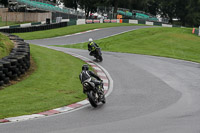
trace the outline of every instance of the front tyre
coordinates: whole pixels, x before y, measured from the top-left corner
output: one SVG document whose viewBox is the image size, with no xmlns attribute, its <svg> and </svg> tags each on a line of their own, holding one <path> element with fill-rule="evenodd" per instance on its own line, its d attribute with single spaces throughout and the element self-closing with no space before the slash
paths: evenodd
<svg viewBox="0 0 200 133">
<path fill-rule="evenodd" d="M 103 60 L 102 56 L 99 56 L 99 61 L 102 62 Z"/>
<path fill-rule="evenodd" d="M 106 102 L 105 95 L 103 95 L 103 97 L 101 101 L 104 105 Z"/>
<path fill-rule="evenodd" d="M 95 108 L 98 106 L 98 99 L 96 97 L 94 92 L 92 91 L 91 91 L 87 93 L 88 99 L 91 105 Z"/>
<path fill-rule="evenodd" d="M 103 60 L 102 56 L 100 55 L 95 57 L 98 62 L 102 62 Z"/>
</svg>

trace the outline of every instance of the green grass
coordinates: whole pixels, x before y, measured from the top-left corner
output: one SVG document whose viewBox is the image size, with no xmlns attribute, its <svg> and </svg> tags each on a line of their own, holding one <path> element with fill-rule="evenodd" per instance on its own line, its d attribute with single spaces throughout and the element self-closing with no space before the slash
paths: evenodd
<svg viewBox="0 0 200 133">
<path fill-rule="evenodd" d="M 8 56 L 11 50 L 14 46 L 14 44 L 10 41 L 8 37 L 3 35 L 3 34 L 0 33 L 0 59 L 3 57 L 7 56 L 7 54 Z"/>
<path fill-rule="evenodd" d="M 132 26 L 136 24 L 120 23 L 104 23 L 102 24 L 93 24 L 77 25 L 69 26 L 61 28 L 53 29 L 49 30 L 39 31 L 23 33 L 15 33 L 15 35 L 17 35 L 22 38 L 26 40 L 40 39 L 49 38 L 60 36 L 68 35 L 70 34 L 86 31 L 99 28 L 115 27 L 120 26 Z"/>
<path fill-rule="evenodd" d="M 4 20 L 3 22 L 1 16 L 0 18 L 0 27 L 6 26 L 17 25 L 22 24 L 22 22 L 12 22 L 8 21 L 7 24 Z M 23 23 L 25 23 L 24 21 Z M 27 22 L 26 21 L 26 23 L 27 23 Z"/>
<path fill-rule="evenodd" d="M 36 113 L 67 105 L 84 99 L 87 97 L 82 93 L 82 87 L 78 77 L 81 71 L 81 67 L 84 62 L 76 58 L 61 52 L 56 51 L 34 45 L 31 45 L 31 53 L 33 58 L 36 63 L 37 67 L 36 71 L 26 79 L 14 85 L 7 87 L 0 91 L 0 119 L 10 117 L 29 114 Z"/>
<path fill-rule="evenodd" d="M 126 33 L 112 37 L 107 38 L 98 40 L 97 39 L 96 43 L 99 44 L 103 51 L 123 52 L 128 53 L 144 54 L 149 55 L 168 57 L 187 60 L 196 62 L 200 62 L 200 37 L 197 36 L 191 33 L 192 29 L 188 28 L 168 28 L 158 27 L 156 28 L 149 28 L 137 30 Z M 81 44 L 69 45 L 61 46 L 59 47 L 76 48 L 87 49 L 87 43 L 79 43 Z"/>
</svg>

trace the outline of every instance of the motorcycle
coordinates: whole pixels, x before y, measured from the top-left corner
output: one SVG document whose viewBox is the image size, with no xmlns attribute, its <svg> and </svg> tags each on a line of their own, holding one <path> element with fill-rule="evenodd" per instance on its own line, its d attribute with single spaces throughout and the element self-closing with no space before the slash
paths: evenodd
<svg viewBox="0 0 200 133">
<path fill-rule="evenodd" d="M 99 105 L 97 104 L 101 102 L 104 104 L 106 103 L 105 94 L 104 96 L 103 88 L 103 84 L 102 82 L 100 86 L 97 86 L 101 88 L 97 88 L 93 82 L 91 82 L 91 79 L 89 79 L 87 80 L 82 83 L 83 87 L 83 90 L 85 94 L 86 94 L 91 105 L 95 108 Z"/>
<path fill-rule="evenodd" d="M 103 60 L 102 55 L 101 48 L 97 47 L 95 51 L 95 54 L 90 55 L 95 57 L 97 61 L 102 62 Z"/>
</svg>

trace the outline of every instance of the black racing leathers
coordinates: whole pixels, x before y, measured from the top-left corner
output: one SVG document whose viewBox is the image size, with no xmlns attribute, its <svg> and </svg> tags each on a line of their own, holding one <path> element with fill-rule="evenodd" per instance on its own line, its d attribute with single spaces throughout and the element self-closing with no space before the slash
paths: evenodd
<svg viewBox="0 0 200 133">
<path fill-rule="evenodd" d="M 82 84 L 85 80 L 87 80 L 91 78 L 91 82 L 93 82 L 98 89 L 99 87 L 99 85 L 103 85 L 103 83 L 102 83 L 100 78 L 95 74 L 91 71 L 87 70 L 84 70 L 80 73 L 79 78 Z M 93 77 L 95 78 L 92 78 Z"/>
<path fill-rule="evenodd" d="M 101 81 L 101 79 L 95 74 L 91 71 L 87 70 L 82 70 L 82 71 L 79 76 L 79 78 L 82 84 L 85 80 L 86 80 L 92 77 L 93 77 L 98 80 Z"/>
</svg>

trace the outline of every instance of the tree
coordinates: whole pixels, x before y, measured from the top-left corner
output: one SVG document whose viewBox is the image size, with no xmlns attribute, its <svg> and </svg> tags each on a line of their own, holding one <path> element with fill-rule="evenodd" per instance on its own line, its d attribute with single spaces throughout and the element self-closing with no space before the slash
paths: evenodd
<svg viewBox="0 0 200 133">
<path fill-rule="evenodd" d="M 118 0 L 64 0 L 64 3 L 66 7 L 77 9 L 77 8 L 79 4 L 81 8 L 86 10 L 85 11 L 86 17 L 88 17 L 90 12 L 96 12 L 97 10 L 97 6 L 114 7 L 114 13 L 118 13 L 117 12 L 118 7 L 130 9 L 130 11 L 135 10 L 142 10 L 154 15 L 158 15 L 158 14 L 165 18 L 169 18 L 169 22 L 171 22 L 172 24 L 173 18 L 178 18 L 182 25 L 198 26 L 199 23 L 200 25 L 200 0 L 124 0 L 126 1 Z M 0 0 L 1 2 L 5 2 L 5 0 Z"/>
<path fill-rule="evenodd" d="M 165 1 L 167 0 L 161 0 L 160 7 L 160 13 L 162 17 L 164 17 L 169 18 L 169 22 L 172 23 L 173 18 L 176 18 L 176 0 L 171 0 Z"/>
<path fill-rule="evenodd" d="M 0 4 L 4 5 L 6 8 L 8 4 L 8 0 L 0 0 Z"/>
<path fill-rule="evenodd" d="M 177 0 L 176 3 L 176 9 L 175 13 L 177 18 L 178 18 L 182 25 L 185 25 L 186 21 L 186 17 L 188 13 L 188 11 L 187 7 L 189 3 L 189 1 L 187 0 Z"/>
<path fill-rule="evenodd" d="M 200 0 L 190 0 L 189 3 L 189 5 L 185 8 L 189 11 L 188 12 L 186 15 L 185 21 L 187 25 L 192 26 L 199 26 L 200 24 L 200 7 L 199 9 L 200 5 Z"/>
<path fill-rule="evenodd" d="M 71 8 L 77 9 L 79 0 L 63 0 L 65 6 Z"/>
<path fill-rule="evenodd" d="M 149 13 L 153 15 L 158 15 L 159 14 L 161 1 L 159 0 L 148 0 L 144 10 Z"/>
<path fill-rule="evenodd" d="M 79 4 L 82 9 L 85 9 L 85 13 L 86 17 L 88 17 L 90 12 L 93 13 L 91 12 L 96 12 L 97 10 L 97 6 L 99 2 L 99 0 L 79 0 Z"/>
</svg>

